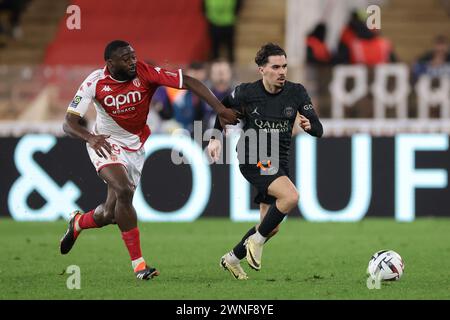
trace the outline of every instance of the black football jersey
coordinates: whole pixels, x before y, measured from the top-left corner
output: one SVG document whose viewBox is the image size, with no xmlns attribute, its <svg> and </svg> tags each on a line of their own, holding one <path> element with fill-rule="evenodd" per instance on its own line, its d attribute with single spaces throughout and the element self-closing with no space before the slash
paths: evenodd
<svg viewBox="0 0 450 320">
<path fill-rule="evenodd" d="M 298 112 L 310 120 L 311 126 L 311 130 L 307 131 L 311 135 L 319 137 L 323 135 L 323 128 L 313 107 L 311 100 L 304 87 L 300 84 L 287 81 L 280 92 L 273 94 L 268 92 L 264 87 L 262 80 L 251 83 L 245 83 L 238 85 L 231 94 L 224 98 L 222 102 L 226 107 L 235 109 L 243 114 L 243 130 L 237 146 L 238 155 L 241 165 L 244 158 L 246 163 L 249 164 L 257 163 L 258 161 L 265 162 L 264 156 L 267 152 L 271 158 L 276 157 L 280 165 L 284 165 L 288 164 L 290 146 L 292 137 L 292 130 Z M 272 154 L 272 148 L 276 145 L 278 149 L 278 154 Z M 261 152 L 261 146 L 266 146 L 267 151 Z M 216 128 L 220 128 L 220 123 L 216 118 Z M 255 141 L 253 133 L 257 133 Z"/>
</svg>

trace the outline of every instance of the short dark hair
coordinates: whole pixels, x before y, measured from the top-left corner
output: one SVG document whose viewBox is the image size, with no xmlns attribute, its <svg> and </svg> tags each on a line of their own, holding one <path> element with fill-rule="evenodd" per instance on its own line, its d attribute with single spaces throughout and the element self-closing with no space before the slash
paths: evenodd
<svg viewBox="0 0 450 320">
<path fill-rule="evenodd" d="M 114 40 L 107 44 L 107 45 L 104 52 L 104 60 L 106 61 L 112 57 L 113 52 L 119 48 L 129 46 L 129 43 L 125 41 L 121 40 Z"/>
<path fill-rule="evenodd" d="M 269 56 L 274 56 L 283 55 L 287 58 L 286 52 L 279 46 L 275 44 L 271 43 L 266 43 L 268 44 L 263 45 L 257 53 L 255 59 L 256 64 L 259 66 L 264 66 L 268 61 Z"/>
</svg>

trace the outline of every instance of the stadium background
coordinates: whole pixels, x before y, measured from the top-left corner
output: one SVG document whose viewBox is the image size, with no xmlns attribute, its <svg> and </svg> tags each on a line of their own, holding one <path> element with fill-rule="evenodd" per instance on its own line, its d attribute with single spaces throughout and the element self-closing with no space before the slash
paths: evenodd
<svg viewBox="0 0 450 320">
<path fill-rule="evenodd" d="M 358 133 L 371 135 L 370 181 L 361 182 L 373 198 L 363 215 L 399 216 L 395 209 L 395 202 L 415 202 L 410 214 L 433 215 L 449 215 L 446 205 L 448 161 L 448 139 L 438 135 L 447 135 L 450 129 L 448 113 L 450 109 L 448 79 L 448 69 L 434 78 L 429 90 L 419 91 L 413 69 L 422 53 L 430 50 L 437 35 L 447 36 L 450 28 L 446 1 L 416 1 L 413 5 L 408 1 L 260 1 L 248 0 L 243 3 L 236 22 L 236 40 L 232 84 L 258 79 L 252 59 L 260 45 L 268 41 L 279 43 L 287 48 L 290 79 L 302 81 L 308 89 L 325 127 L 325 138 L 317 143 L 317 188 L 311 192 L 316 194 L 321 207 L 331 220 L 351 209 L 352 181 L 352 171 L 365 164 L 352 162 L 351 136 Z M 19 25 L 20 37 L 7 36 L 0 54 L 2 80 L 0 90 L 0 128 L 2 151 L 0 216 L 20 216 L 20 211 L 29 208 L 28 215 L 23 215 L 22 220 L 42 220 L 63 217 L 76 205 L 87 211 L 102 198 L 102 183 L 97 181 L 82 145 L 63 137 L 61 125 L 66 107 L 80 83 L 91 70 L 103 64 L 102 57 L 104 46 L 110 39 L 124 38 L 134 45 L 140 58 L 168 68 L 188 68 L 193 61 L 209 61 L 208 25 L 201 9 L 201 1 L 130 1 L 125 12 L 120 9 L 120 1 L 112 2 L 105 8 L 103 2 L 73 1 L 24 1 Z M 396 63 L 388 65 L 396 69 L 380 80 L 373 75 L 387 64 L 369 62 L 365 64 L 309 63 L 306 54 L 307 35 L 318 22 L 325 21 L 328 31 L 325 35 L 325 43 L 331 53 L 338 50 L 339 37 L 353 9 L 369 20 L 368 6 L 375 4 L 381 7 L 381 35 L 391 42 L 396 56 Z M 150 156 L 143 177 L 144 200 L 161 215 L 185 209 L 194 183 L 190 166 L 173 166 L 168 148 L 161 148 Z M 211 183 L 198 185 L 199 192 L 208 199 L 201 209 L 198 205 L 191 217 L 206 216 L 238 216 L 237 220 L 251 220 L 257 218 L 251 202 L 230 191 L 229 166 L 214 165 L 204 170 L 213 172 Z M 60 138 L 55 147 L 35 156 L 47 179 L 55 183 L 55 192 L 31 189 L 18 195 L 11 190 L 18 177 L 33 175 L 33 168 L 18 173 L 17 160 L 28 156 L 16 152 L 22 135 L 48 133 Z M 406 176 L 396 182 L 396 174 L 404 164 L 395 162 L 398 146 L 398 134 L 424 134 L 425 146 L 410 147 L 424 151 L 410 154 L 415 165 Z M 51 214 L 45 200 L 57 197 L 57 190 L 72 181 L 80 193 L 68 206 L 60 205 L 57 211 Z M 149 117 L 154 134 L 165 135 L 167 141 L 174 141 L 170 134 L 181 125 L 172 119 L 163 119 L 155 112 Z M 413 174 L 423 174 L 423 180 L 403 187 L 418 189 L 409 192 L 405 199 L 396 188 L 405 179 L 414 179 Z M 73 3 L 81 8 L 80 29 L 68 29 L 67 24 L 75 12 L 67 9 Z M 351 69 L 347 79 L 338 75 L 337 69 L 356 67 L 367 72 L 366 78 L 359 78 L 350 85 L 355 69 Z M 418 115 L 419 92 L 427 95 L 424 104 L 429 114 L 425 116 Z M 386 104 L 384 118 L 374 114 L 379 103 Z M 238 208 L 230 207 L 230 194 L 238 197 Z M 341 104 L 344 114 L 340 117 L 332 112 Z M 294 173 L 301 161 L 293 158 L 291 166 Z M 401 116 L 401 105 L 407 103 L 407 117 Z M 332 85 L 339 82 L 341 89 L 335 92 Z M 88 118 L 91 122 L 95 113 L 92 109 Z M 231 211 L 248 211 L 239 219 L 240 213 Z M 184 177 L 174 183 L 179 173 Z M 381 88 L 370 92 L 370 86 Z M 212 192 L 204 186 L 213 185 Z M 24 153 L 31 147 L 22 147 Z M 171 123 L 164 127 L 158 123 Z M 100 190 L 92 194 L 91 189 Z M 433 203 L 432 209 L 426 203 Z"/>
<path fill-rule="evenodd" d="M 394 230 L 400 221 L 414 221 L 421 217 L 446 217 L 437 223 L 448 231 L 450 212 L 448 208 L 450 157 L 448 141 L 450 130 L 450 59 L 436 67 L 418 59 L 433 49 L 436 36 L 450 37 L 450 0 L 379 0 L 375 1 L 355 0 L 330 1 L 324 0 L 244 0 L 236 22 L 235 60 L 232 64 L 232 85 L 258 78 L 253 58 L 260 45 L 270 41 L 286 47 L 289 64 L 289 78 L 305 85 L 323 122 L 325 137 L 316 141 L 302 133 L 294 138 L 291 163 L 292 176 L 300 191 L 300 206 L 292 216 L 311 221 L 359 221 L 383 216 Z M 139 58 L 167 68 L 189 69 L 193 62 L 204 63 L 206 73 L 211 63 L 208 23 L 201 9 L 201 0 L 127 1 L 125 7 L 120 0 L 97 1 L 79 0 L 71 1 L 29 0 L 20 2 L 20 18 L 17 24 L 8 23 L 13 11 L 9 6 L 1 11 L 2 32 L 0 38 L 0 225 L 8 226 L 11 220 L 38 221 L 56 221 L 66 217 L 76 207 L 89 211 L 107 195 L 105 186 L 96 175 L 81 142 L 63 136 L 62 122 L 67 107 L 81 82 L 93 69 L 103 65 L 102 57 L 105 44 L 112 39 L 120 38 L 129 41 L 136 50 Z M 171 133 L 184 125 L 175 119 L 165 117 L 155 105 L 149 119 L 154 132 L 146 146 L 157 140 L 160 145 L 149 154 L 135 202 L 140 221 L 172 221 L 193 222 L 202 217 L 225 217 L 227 221 L 256 221 L 260 217 L 251 200 L 254 194 L 240 177 L 236 177 L 233 165 L 172 164 L 170 146 L 180 139 Z M 395 61 L 362 62 L 348 61 L 309 62 L 307 37 L 317 24 L 323 21 L 327 28 L 325 43 L 331 55 L 338 51 L 342 33 L 353 12 L 365 23 L 372 13 L 366 10 L 372 4 L 380 7 L 381 29 L 377 32 L 392 45 Z M 71 4 L 81 8 L 80 29 L 69 29 L 67 24 L 75 12 L 67 9 Z M 169 92 L 170 103 L 178 101 L 186 92 Z M 95 113 L 92 109 L 87 117 L 89 126 L 94 119 Z M 206 141 L 194 151 L 201 156 Z M 406 239 L 416 231 L 403 229 Z M 417 72 L 420 62 L 425 71 Z M 193 142 L 183 139 L 185 147 Z M 448 247 L 441 243 L 448 257 Z M 369 250 L 380 247 L 376 243 Z M 211 86 L 210 78 L 204 81 Z"/>
</svg>

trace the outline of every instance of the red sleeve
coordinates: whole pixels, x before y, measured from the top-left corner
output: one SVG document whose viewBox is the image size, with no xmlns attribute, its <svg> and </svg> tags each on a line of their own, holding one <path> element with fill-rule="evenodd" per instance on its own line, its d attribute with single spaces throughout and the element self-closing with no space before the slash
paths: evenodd
<svg viewBox="0 0 450 320">
<path fill-rule="evenodd" d="M 183 85 L 183 77 L 181 68 L 176 71 L 171 71 L 158 67 L 154 67 L 147 64 L 143 62 L 138 61 L 137 66 L 137 70 L 139 77 L 145 84 L 149 86 L 154 85 L 158 85 L 181 89 L 182 89 Z"/>
</svg>

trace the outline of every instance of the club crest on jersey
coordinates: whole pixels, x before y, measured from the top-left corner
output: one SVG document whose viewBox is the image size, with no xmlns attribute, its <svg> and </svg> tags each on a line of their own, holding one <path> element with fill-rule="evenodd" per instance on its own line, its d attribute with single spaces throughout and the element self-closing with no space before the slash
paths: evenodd
<svg viewBox="0 0 450 320">
<path fill-rule="evenodd" d="M 139 78 L 135 78 L 133 81 L 133 83 L 136 87 L 140 87 L 141 85 Z"/>
<path fill-rule="evenodd" d="M 288 118 L 292 118 L 295 114 L 295 109 L 292 107 L 286 107 L 283 112 L 284 116 L 286 116 Z"/>
</svg>

